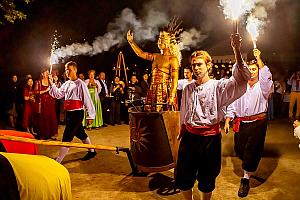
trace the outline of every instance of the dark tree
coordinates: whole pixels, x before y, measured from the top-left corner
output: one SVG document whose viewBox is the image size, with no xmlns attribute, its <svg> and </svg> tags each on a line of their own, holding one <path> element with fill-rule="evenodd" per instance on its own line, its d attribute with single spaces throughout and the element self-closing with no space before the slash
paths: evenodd
<svg viewBox="0 0 300 200">
<path fill-rule="evenodd" d="M 4 24 L 6 22 L 14 23 L 17 20 L 22 20 L 26 19 L 26 14 L 25 14 L 20 10 L 16 4 L 17 3 L 25 3 L 27 4 L 33 1 L 34 0 L 2 0 L 2 2 L 0 4 L 0 24 Z"/>
</svg>

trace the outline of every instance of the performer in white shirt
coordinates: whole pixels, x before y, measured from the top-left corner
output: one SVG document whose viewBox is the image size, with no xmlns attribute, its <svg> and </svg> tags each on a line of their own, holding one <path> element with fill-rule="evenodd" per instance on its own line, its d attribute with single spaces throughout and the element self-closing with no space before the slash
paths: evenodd
<svg viewBox="0 0 300 200">
<path fill-rule="evenodd" d="M 209 54 L 205 51 L 195 51 L 191 56 L 191 63 L 194 75 L 198 78 L 196 81 L 186 86 L 183 92 L 181 106 L 180 120 L 181 130 L 178 139 L 182 137 L 178 153 L 178 160 L 176 168 L 175 180 L 175 184 L 181 191 L 185 199 L 193 200 L 192 189 L 197 178 L 198 181 L 198 188 L 203 194 L 203 200 L 207 200 L 211 198 L 212 192 L 215 188 L 215 178 L 219 175 L 221 167 L 221 136 L 219 123 L 225 115 L 225 107 L 243 95 L 246 91 L 247 83 L 250 78 L 250 72 L 247 66 L 244 66 L 240 50 L 241 44 L 241 39 L 238 33 L 231 36 L 231 43 L 235 54 L 236 62 L 233 71 L 233 76 L 229 79 L 214 80 L 209 78 L 209 72 L 212 67 L 212 60 Z"/>
<path fill-rule="evenodd" d="M 84 107 L 87 111 L 87 118 L 88 124 L 92 124 L 93 120 L 95 117 L 95 109 L 92 101 L 86 84 L 82 80 L 77 77 L 77 64 L 72 61 L 65 64 L 65 71 L 66 75 L 69 79 L 58 89 L 54 83 L 53 85 L 53 77 L 49 74 L 49 80 L 51 85 L 49 93 L 53 97 L 58 99 L 65 98 L 64 104 L 64 108 L 66 111 L 66 126 L 63 135 L 62 142 L 71 142 L 75 136 L 80 139 L 86 144 L 91 144 L 90 138 L 86 134 L 82 125 L 82 121 L 84 116 Z M 67 153 L 69 149 L 68 147 L 61 147 L 59 155 L 56 160 L 60 164 Z M 81 160 L 88 160 L 96 156 L 96 152 L 94 149 L 89 149 L 88 153 Z"/>
<path fill-rule="evenodd" d="M 178 80 L 178 83 L 177 90 L 183 90 L 186 86 L 187 85 L 195 81 L 192 76 L 193 76 L 193 73 L 191 68 L 189 67 L 185 67 L 184 70 L 184 79 L 182 79 Z"/>
<path fill-rule="evenodd" d="M 251 72 L 251 78 L 248 83 L 246 93 L 227 108 L 225 127 L 225 132 L 228 132 L 229 128 L 229 121 L 234 118 L 234 126 L 233 128 L 235 133 L 234 138 L 234 148 L 237 155 L 242 161 L 242 167 L 244 171 L 244 176 L 241 180 L 238 196 L 243 197 L 247 196 L 250 188 L 249 183 L 249 179 L 252 172 L 255 172 L 262 156 L 267 128 L 267 118 L 268 98 L 271 92 L 273 86 L 272 75 L 268 67 L 265 66 L 261 58 L 261 52 L 257 49 L 252 50 L 256 59 L 249 62 L 248 66 Z"/>
<path fill-rule="evenodd" d="M 192 76 L 193 76 L 193 73 L 191 67 L 185 67 L 184 70 L 184 79 L 179 79 L 178 81 L 177 92 L 178 102 L 179 110 L 181 105 L 182 92 L 183 90 L 186 86 L 187 85 L 195 81 Z"/>
</svg>

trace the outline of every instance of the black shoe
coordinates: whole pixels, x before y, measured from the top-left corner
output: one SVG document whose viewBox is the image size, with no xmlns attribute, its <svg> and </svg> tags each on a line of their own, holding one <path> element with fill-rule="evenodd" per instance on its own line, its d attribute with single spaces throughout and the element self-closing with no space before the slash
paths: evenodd
<svg viewBox="0 0 300 200">
<path fill-rule="evenodd" d="M 83 161 L 85 161 L 90 160 L 90 159 L 95 157 L 97 153 L 96 152 L 95 150 L 94 152 L 88 151 L 88 153 L 82 158 L 80 159 Z"/>
<path fill-rule="evenodd" d="M 107 127 L 107 124 L 103 124 L 102 127 Z"/>
<path fill-rule="evenodd" d="M 249 179 L 243 178 L 241 180 L 240 187 L 238 192 L 238 196 L 241 197 L 246 197 L 248 194 L 250 188 L 249 183 Z"/>
</svg>

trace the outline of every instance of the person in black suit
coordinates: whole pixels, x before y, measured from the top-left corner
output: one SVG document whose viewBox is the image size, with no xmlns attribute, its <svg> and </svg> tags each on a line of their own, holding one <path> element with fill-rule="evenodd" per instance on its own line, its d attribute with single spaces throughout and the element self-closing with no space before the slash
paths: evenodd
<svg viewBox="0 0 300 200">
<path fill-rule="evenodd" d="M 149 79 L 148 72 L 145 72 L 142 77 L 143 77 L 143 79 L 140 84 L 142 91 L 141 97 L 144 97 L 145 98 L 147 94 L 149 88 L 148 77 Z"/>
</svg>

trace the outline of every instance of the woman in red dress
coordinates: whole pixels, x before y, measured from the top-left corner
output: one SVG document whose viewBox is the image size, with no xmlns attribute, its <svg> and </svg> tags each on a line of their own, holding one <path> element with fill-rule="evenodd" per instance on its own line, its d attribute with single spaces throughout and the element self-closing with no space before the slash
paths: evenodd
<svg viewBox="0 0 300 200">
<path fill-rule="evenodd" d="M 33 80 L 32 78 L 28 78 L 26 81 L 26 85 L 25 85 L 23 93 L 25 102 L 24 108 L 23 119 L 23 124 L 22 122 L 23 127 L 26 131 L 35 135 L 34 131 L 33 130 L 33 108 L 35 101 L 35 97 L 33 87 Z"/>
<path fill-rule="evenodd" d="M 35 89 L 35 93 L 40 97 L 38 97 L 41 103 L 41 111 L 39 115 L 38 113 L 38 118 L 37 120 L 38 124 L 38 128 L 39 138 L 42 139 L 51 139 L 56 140 L 55 136 L 56 137 L 58 133 L 58 126 L 56 116 L 56 102 L 54 98 L 49 94 L 49 84 L 48 77 L 49 73 L 48 69 L 43 69 L 41 75 L 41 79 L 37 81 L 36 80 L 34 91 Z"/>
</svg>

